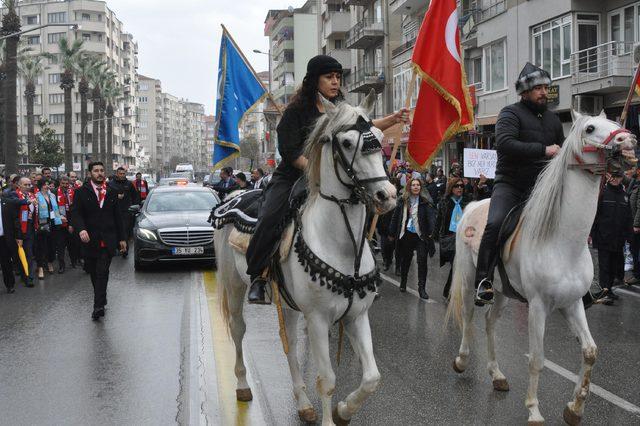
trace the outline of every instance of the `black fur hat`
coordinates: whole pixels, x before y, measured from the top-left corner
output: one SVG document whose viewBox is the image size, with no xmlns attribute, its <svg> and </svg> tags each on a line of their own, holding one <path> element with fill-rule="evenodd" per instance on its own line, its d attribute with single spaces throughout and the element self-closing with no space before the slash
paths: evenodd
<svg viewBox="0 0 640 426">
<path fill-rule="evenodd" d="M 549 85 L 551 84 L 551 78 L 548 72 L 528 62 L 527 61 L 519 76 L 515 86 L 517 94 L 520 95 L 524 92 L 530 90 L 535 86 L 544 84 Z"/>
</svg>

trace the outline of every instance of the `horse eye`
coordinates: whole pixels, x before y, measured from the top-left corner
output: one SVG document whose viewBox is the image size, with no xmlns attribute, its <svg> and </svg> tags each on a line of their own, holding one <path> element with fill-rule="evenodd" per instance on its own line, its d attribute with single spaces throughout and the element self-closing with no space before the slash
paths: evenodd
<svg viewBox="0 0 640 426">
<path fill-rule="evenodd" d="M 587 126 L 586 131 L 587 134 L 591 134 L 595 129 L 596 128 L 592 125 L 588 125 L 590 126 Z"/>
<path fill-rule="evenodd" d="M 346 149 L 350 149 L 352 145 L 350 141 L 348 140 L 344 140 L 342 143 L 343 147 Z"/>
</svg>

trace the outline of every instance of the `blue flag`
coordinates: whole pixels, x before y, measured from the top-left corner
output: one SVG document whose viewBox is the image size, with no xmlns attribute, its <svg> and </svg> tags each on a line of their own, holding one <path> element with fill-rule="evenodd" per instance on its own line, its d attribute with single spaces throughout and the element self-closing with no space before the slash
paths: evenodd
<svg viewBox="0 0 640 426">
<path fill-rule="evenodd" d="M 263 86 L 251 68 L 244 59 L 239 49 L 223 27 L 219 61 L 218 88 L 216 107 L 216 123 L 214 139 L 213 164 L 216 169 L 224 162 L 238 155 L 240 150 L 240 139 L 238 127 L 245 114 L 261 101 L 267 94 Z"/>
</svg>

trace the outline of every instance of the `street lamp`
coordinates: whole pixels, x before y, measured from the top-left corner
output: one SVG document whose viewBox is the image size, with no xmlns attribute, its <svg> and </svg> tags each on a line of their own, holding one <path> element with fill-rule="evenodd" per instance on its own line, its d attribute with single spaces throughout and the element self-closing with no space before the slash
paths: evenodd
<svg viewBox="0 0 640 426">
<path fill-rule="evenodd" d="M 49 24 L 41 25 L 36 27 L 24 30 L 14 33 L 10 34 L 0 37 L 0 40 L 2 40 L 13 37 L 19 36 L 26 33 L 42 29 L 48 27 L 67 27 L 73 31 L 77 31 L 81 29 L 81 27 L 79 24 L 61 23 L 51 23 Z"/>
</svg>

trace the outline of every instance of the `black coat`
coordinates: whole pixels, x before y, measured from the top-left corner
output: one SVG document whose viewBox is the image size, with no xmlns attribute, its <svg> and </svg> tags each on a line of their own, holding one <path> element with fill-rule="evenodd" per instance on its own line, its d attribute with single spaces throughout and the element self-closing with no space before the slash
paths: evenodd
<svg viewBox="0 0 640 426">
<path fill-rule="evenodd" d="M 604 189 L 598 203 L 598 207 L 591 234 L 593 246 L 600 250 L 619 251 L 623 249 L 625 242 L 631 237 L 632 229 L 632 219 L 629 198 L 625 192 L 622 185 L 615 186 L 607 184 Z"/>
<path fill-rule="evenodd" d="M 441 241 L 449 235 L 455 235 L 455 233 L 449 230 L 450 220 L 455 204 L 453 200 L 449 197 L 440 199 L 438 207 L 438 212 L 435 224 L 434 235 L 438 241 Z M 440 264 L 441 266 L 448 262 L 452 262 L 455 255 L 455 249 L 452 251 L 443 250 L 442 245 L 440 248 Z M 463 196 L 460 206 L 463 210 L 469 203 L 471 201 L 468 196 Z"/>
<path fill-rule="evenodd" d="M 496 146 L 498 156 L 495 182 L 505 182 L 523 191 L 529 191 L 534 185 L 536 180 L 546 163 L 545 151 L 547 146 L 556 144 L 562 145 L 564 138 L 562 125 L 556 114 L 550 111 L 537 112 L 523 100 L 514 104 L 506 106 L 501 110 L 495 126 Z"/>
<path fill-rule="evenodd" d="M 79 234 L 83 230 L 88 232 L 90 240 L 87 244 L 81 243 L 84 257 L 98 257 L 100 252 L 100 240 L 104 241 L 107 249 L 110 253 L 115 253 L 118 248 L 118 242 L 126 240 L 123 224 L 123 220 L 116 191 L 108 185 L 102 209 L 98 205 L 98 199 L 89 181 L 75 191 L 74 201 L 71 207 L 70 220 L 75 232 Z"/>
<path fill-rule="evenodd" d="M 0 207 L 2 210 L 2 221 L 4 236 L 8 242 L 13 241 L 18 234 L 18 230 L 19 222 L 18 224 L 17 204 L 8 200 L 2 199 L 0 202 Z"/>
<path fill-rule="evenodd" d="M 434 230 L 437 211 L 432 201 L 429 200 L 421 195 L 418 206 L 418 225 L 420 233 L 419 236 L 423 241 L 431 241 Z M 404 198 L 401 197 L 398 201 L 397 205 L 393 213 L 391 221 L 388 230 L 388 235 L 395 237 L 396 241 L 399 239 L 401 231 L 406 228 L 407 223 L 403 221 L 405 205 L 404 202 Z M 407 221 L 409 216 L 409 212 L 407 212 Z"/>
<path fill-rule="evenodd" d="M 127 213 L 130 206 L 136 204 L 140 204 L 140 197 L 138 192 L 132 182 L 125 178 L 124 180 L 113 179 L 109 181 L 108 186 L 111 189 L 117 194 L 121 194 L 123 195 L 122 199 L 118 199 L 118 204 L 119 208 L 122 213 Z"/>
<path fill-rule="evenodd" d="M 293 162 L 303 154 L 305 143 L 317 119 L 322 115 L 315 105 L 309 108 L 301 107 L 295 104 L 291 104 L 285 111 L 277 127 L 278 143 L 278 150 L 282 158 L 282 160 L 274 173 L 284 176 L 289 180 L 293 182 L 302 175 L 302 171 L 293 166 Z"/>
<path fill-rule="evenodd" d="M 212 187 L 219 195 L 223 200 L 226 195 L 240 188 L 236 181 L 232 178 L 229 178 L 228 184 L 225 188 L 225 181 L 221 180 Z"/>
</svg>

